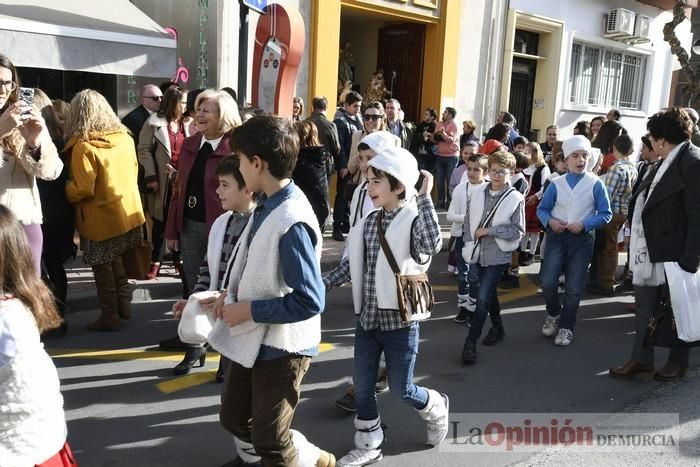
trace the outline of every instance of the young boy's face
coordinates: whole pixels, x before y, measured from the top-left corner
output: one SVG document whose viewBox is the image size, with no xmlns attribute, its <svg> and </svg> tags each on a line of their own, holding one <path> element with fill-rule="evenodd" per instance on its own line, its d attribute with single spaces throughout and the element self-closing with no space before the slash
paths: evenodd
<svg viewBox="0 0 700 467">
<path fill-rule="evenodd" d="M 401 184 L 396 190 L 392 191 L 390 185 L 388 178 L 384 175 L 380 177 L 372 170 L 368 170 L 368 194 L 373 203 L 374 207 L 379 208 L 386 208 L 389 210 L 393 210 L 399 202 L 399 194 L 404 191 L 404 187 Z"/>
<path fill-rule="evenodd" d="M 510 181 L 511 175 L 511 170 L 505 166 L 501 164 L 497 163 L 492 163 L 489 167 L 489 173 L 491 186 L 491 190 L 498 191 L 501 189 Z"/>
<path fill-rule="evenodd" d="M 471 155 L 476 154 L 477 150 L 477 146 L 465 145 L 462 149 L 461 153 L 461 157 L 465 165 L 468 161 L 468 159 Z"/>
<path fill-rule="evenodd" d="M 260 167 L 263 161 L 258 157 L 254 157 L 252 162 L 245 154 L 239 152 L 237 155 L 240 162 L 239 169 L 242 175 L 248 189 L 250 192 L 262 191 L 259 185 L 260 181 L 261 167 Z"/>
<path fill-rule="evenodd" d="M 373 150 L 369 149 L 365 149 L 367 150 L 362 150 L 358 151 L 358 165 L 360 169 L 363 176 L 367 179 L 368 162 L 377 154 Z"/>
<path fill-rule="evenodd" d="M 467 175 L 469 183 L 474 184 L 478 184 L 483 183 L 484 179 L 484 171 L 479 163 L 472 161 L 468 161 L 466 165 Z"/>
<path fill-rule="evenodd" d="M 240 187 L 233 175 L 218 175 L 219 185 L 216 190 L 216 192 L 221 202 L 223 209 L 227 211 L 243 212 L 247 210 L 252 197 L 252 193 L 246 189 Z"/>
<path fill-rule="evenodd" d="M 519 144 L 514 146 L 514 152 L 526 152 L 526 148 L 525 144 Z"/>
<path fill-rule="evenodd" d="M 588 152 L 581 150 L 571 153 L 566 159 L 566 165 L 567 171 L 572 173 L 579 174 L 583 173 L 586 169 L 587 164 L 589 155 L 588 156 Z"/>
</svg>

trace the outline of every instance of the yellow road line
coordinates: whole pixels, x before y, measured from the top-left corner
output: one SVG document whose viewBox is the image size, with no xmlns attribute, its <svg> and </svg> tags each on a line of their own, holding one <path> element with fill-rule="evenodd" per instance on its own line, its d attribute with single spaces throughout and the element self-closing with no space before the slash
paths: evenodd
<svg viewBox="0 0 700 467">
<path fill-rule="evenodd" d="M 499 303 L 505 303 L 517 300 L 524 297 L 533 296 L 536 294 L 536 285 L 525 276 L 520 276 L 521 286 L 518 288 L 511 291 L 499 294 Z M 457 292 L 458 288 L 454 285 L 438 285 L 432 287 L 434 291 L 447 292 Z"/>
<path fill-rule="evenodd" d="M 216 370 L 208 370 L 210 371 L 198 372 L 175 378 L 159 383 L 155 384 L 156 388 L 162 393 L 169 394 L 195 386 L 207 383 L 214 381 Z"/>
<path fill-rule="evenodd" d="M 110 360 L 121 360 L 125 361 L 134 360 L 144 360 L 159 361 L 178 362 L 182 360 L 183 352 L 177 352 L 153 351 L 137 348 L 127 349 L 114 349 L 110 350 L 98 349 L 67 349 L 53 348 L 47 350 L 50 356 L 54 358 L 76 358 L 87 359 Z M 212 359 L 218 360 L 218 354 L 212 353 Z"/>
</svg>

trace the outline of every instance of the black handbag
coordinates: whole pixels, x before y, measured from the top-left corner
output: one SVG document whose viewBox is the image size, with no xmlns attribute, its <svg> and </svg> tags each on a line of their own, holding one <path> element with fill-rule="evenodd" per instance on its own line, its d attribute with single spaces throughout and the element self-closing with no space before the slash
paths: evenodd
<svg viewBox="0 0 700 467">
<path fill-rule="evenodd" d="M 645 347 L 649 345 L 668 348 L 679 347 L 695 347 L 700 346 L 700 341 L 688 342 L 682 340 L 678 338 L 675 320 L 673 313 L 668 284 L 662 285 L 661 298 L 659 305 L 651 317 L 647 327 L 647 332 L 644 341 Z"/>
</svg>

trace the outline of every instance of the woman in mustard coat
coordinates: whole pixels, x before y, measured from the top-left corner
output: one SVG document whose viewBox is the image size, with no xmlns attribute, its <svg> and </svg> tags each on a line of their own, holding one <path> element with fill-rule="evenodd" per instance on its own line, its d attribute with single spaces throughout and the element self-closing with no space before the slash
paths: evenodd
<svg viewBox="0 0 700 467">
<path fill-rule="evenodd" d="M 120 319 L 131 318 L 129 288 L 122 257 L 125 251 L 140 244 L 143 238 L 142 227 L 145 221 L 137 181 L 138 166 L 133 140 L 104 97 L 97 92 L 89 89 L 80 92 L 72 100 L 65 127 L 67 142 L 65 148 L 70 154 L 70 179 L 66 187 L 66 198 L 76 207 L 76 224 L 80 236 L 84 262 L 92 267 L 102 314 L 97 321 L 88 325 L 88 329 L 96 331 L 117 331 L 120 327 Z"/>
</svg>

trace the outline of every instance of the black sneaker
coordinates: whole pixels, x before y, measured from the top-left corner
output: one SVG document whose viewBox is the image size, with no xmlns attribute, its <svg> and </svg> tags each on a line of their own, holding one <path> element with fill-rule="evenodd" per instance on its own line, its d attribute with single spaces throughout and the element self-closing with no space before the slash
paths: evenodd
<svg viewBox="0 0 700 467">
<path fill-rule="evenodd" d="M 634 287 L 631 278 L 627 277 L 619 284 L 614 288 L 615 293 L 625 293 L 632 292 L 634 291 Z"/>
<path fill-rule="evenodd" d="M 491 327 L 487 335 L 484 339 L 482 343 L 485 345 L 490 346 L 494 345 L 505 338 L 505 333 L 503 327 L 498 328 L 494 326 L 495 327 Z"/>
<path fill-rule="evenodd" d="M 535 256 L 530 253 L 526 252 L 520 252 L 519 257 L 519 266 L 528 266 L 533 264 L 534 262 L 534 257 Z"/>
<path fill-rule="evenodd" d="M 615 290 L 612 288 L 608 289 L 598 284 L 592 284 L 587 287 L 588 293 L 601 296 L 612 297 L 615 295 Z"/>
<path fill-rule="evenodd" d="M 462 362 L 466 364 L 472 364 L 476 362 L 476 347 L 475 343 L 469 340 L 466 340 L 463 348 L 462 355 Z"/>
<path fill-rule="evenodd" d="M 375 384 L 375 393 L 381 393 L 386 392 L 389 388 L 388 377 L 386 368 L 382 368 L 378 377 Z"/>
<path fill-rule="evenodd" d="M 463 307 L 459 307 L 459 309 L 458 314 L 452 320 L 456 323 L 462 324 L 467 322 L 469 317 L 470 313 L 467 309 Z"/>
<path fill-rule="evenodd" d="M 332 239 L 336 241 L 343 242 L 345 239 L 342 230 L 338 229 L 334 229 L 332 235 Z"/>
<path fill-rule="evenodd" d="M 354 394 L 354 386 L 351 386 L 342 397 L 335 402 L 335 405 L 339 408 L 347 412 L 352 413 L 356 413 L 356 402 Z"/>
</svg>

